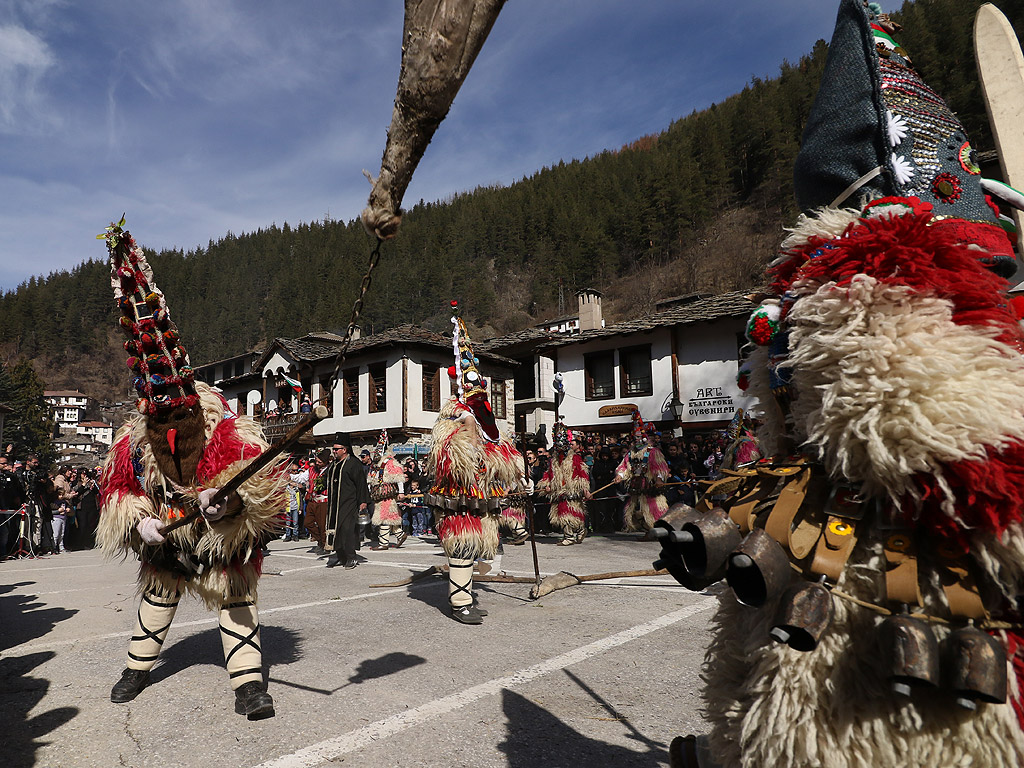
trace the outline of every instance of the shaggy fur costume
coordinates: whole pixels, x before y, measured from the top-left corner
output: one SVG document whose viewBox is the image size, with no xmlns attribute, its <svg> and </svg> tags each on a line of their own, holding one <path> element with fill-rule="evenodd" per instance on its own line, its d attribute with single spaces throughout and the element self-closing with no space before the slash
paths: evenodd
<svg viewBox="0 0 1024 768">
<path fill-rule="evenodd" d="M 244 483 L 238 493 L 244 505 L 243 511 L 212 523 L 202 520 L 169 533 L 169 543 L 209 564 L 200 576 L 188 580 L 152 563 L 155 548 L 143 545 L 135 526 L 144 517 L 156 517 L 167 524 L 183 514 L 179 506 L 164 502 L 175 490 L 159 467 L 148 440 L 145 417 L 135 416 L 120 429 L 103 467 L 101 478 L 101 509 L 96 538 L 109 557 L 133 551 L 141 558 L 140 591 L 171 595 L 189 591 L 199 596 L 210 609 L 219 609 L 226 597 L 254 599 L 261 566 L 261 537 L 279 526 L 278 514 L 287 501 L 285 464 L 273 464 Z M 203 487 L 221 487 L 268 446 L 258 425 L 250 417 L 226 417 L 227 407 L 223 398 L 199 381 L 195 384 L 205 420 L 207 441 L 197 465 L 195 484 L 180 489 L 184 495 L 195 500 Z"/>
<path fill-rule="evenodd" d="M 407 477 L 402 467 L 391 457 L 386 457 L 367 477 L 370 495 L 374 502 L 374 509 L 372 520 L 373 526 L 402 526 L 402 517 L 396 500 L 398 493 L 398 484 L 407 482 Z"/>
<path fill-rule="evenodd" d="M 537 493 L 548 497 L 551 502 L 549 516 L 551 525 L 561 529 L 566 533 L 580 531 L 585 525 L 585 515 L 584 498 L 590 489 L 589 471 L 584 461 L 573 449 L 566 454 L 552 453 L 550 465 L 537 485 Z"/>
<path fill-rule="evenodd" d="M 910 214 L 860 219 L 855 211 L 827 211 L 816 217 L 802 217 L 774 268 L 776 294 L 781 297 L 789 355 L 775 360 L 764 346 L 751 356 L 751 393 L 759 397 L 763 420 L 758 439 L 766 450 L 783 456 L 795 447 L 824 466 L 831 477 L 856 483 L 864 497 L 879 499 L 886 511 L 858 527 L 859 540 L 836 588 L 874 605 L 886 603 L 882 545 L 893 521 L 929 544 L 921 560 L 944 543 L 965 544 L 983 583 L 985 608 L 1016 623 L 1015 602 L 1024 589 L 1024 364 L 1021 328 L 1001 293 L 1004 283 L 984 268 L 977 249 L 959 243 L 955 233 L 936 224 L 925 206 Z M 712 753 L 724 766 L 796 768 L 854 768 L 860 766 L 1021 766 L 1024 762 L 1020 696 L 1024 655 L 1018 631 L 992 632 L 1007 645 L 1010 695 L 1007 704 L 980 704 L 974 713 L 955 707 L 947 690 L 896 698 L 886 678 L 888 653 L 879 642 L 880 613 L 834 597 L 835 619 L 814 651 L 802 653 L 769 640 L 778 600 L 757 609 L 744 607 L 726 590 L 714 621 L 715 637 L 705 662 L 705 697 Z M 923 611 L 931 616 L 949 615 L 933 569 L 922 569 Z M 783 366 L 791 372 L 784 409 L 773 394 L 770 372 Z M 931 627 L 940 641 L 950 630 L 937 623 Z"/>
<path fill-rule="evenodd" d="M 498 516 L 503 499 L 518 488 L 522 471 L 522 456 L 508 437 L 503 435 L 497 444 L 484 440 L 470 409 L 453 397 L 442 406 L 432 432 L 432 444 L 428 459 L 427 474 L 434 478 L 434 483 L 426 497 L 427 501 L 440 516 L 438 532 L 442 547 L 448 556 L 462 559 L 493 558 L 498 546 Z"/>
<path fill-rule="evenodd" d="M 624 509 L 625 527 L 627 531 L 650 530 L 653 526 L 668 510 L 666 497 L 659 489 L 669 476 L 669 468 L 664 455 L 658 448 L 642 443 L 636 443 L 623 459 L 616 471 L 616 476 L 626 491 L 630 494 Z"/>
</svg>

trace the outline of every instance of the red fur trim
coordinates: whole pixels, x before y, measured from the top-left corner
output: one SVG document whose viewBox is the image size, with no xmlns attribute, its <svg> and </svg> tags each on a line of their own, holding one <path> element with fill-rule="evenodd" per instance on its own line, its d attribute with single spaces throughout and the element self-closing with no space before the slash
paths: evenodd
<svg viewBox="0 0 1024 768">
<path fill-rule="evenodd" d="M 829 246 L 813 258 L 809 258 L 825 241 L 813 239 L 800 253 L 805 259 L 796 274 L 791 265 L 781 265 L 777 275 L 776 290 L 784 291 L 791 280 L 797 278 L 823 282 L 832 280 L 842 287 L 858 274 L 866 274 L 890 284 L 906 286 L 920 293 L 948 300 L 953 304 L 953 321 L 961 325 L 990 326 L 998 329 L 1000 341 L 1011 344 L 1024 341 L 1021 330 L 1002 293 L 1006 285 L 1005 281 L 984 267 L 978 259 L 985 252 L 970 249 L 959 242 L 955 228 L 930 226 L 931 216 L 909 214 L 862 221 L 848 229 L 844 237 L 829 241 Z"/>
<path fill-rule="evenodd" d="M 583 458 L 577 454 L 573 454 L 573 478 L 576 479 L 589 480 L 589 470 Z"/>
<path fill-rule="evenodd" d="M 1017 682 L 1018 696 L 1009 698 L 1020 726 L 1024 731 L 1024 701 L 1021 697 L 1021 693 L 1024 693 L 1024 632 L 1017 630 L 1005 630 L 1003 634 L 1005 635 L 1007 656 L 1011 663 Z M 998 639 L 1000 633 L 992 633 Z"/>
<path fill-rule="evenodd" d="M 439 540 L 444 541 L 451 537 L 471 535 L 483 535 L 481 519 L 475 515 L 467 514 L 451 514 L 443 517 L 438 527 Z"/>
<path fill-rule="evenodd" d="M 577 506 L 565 501 L 557 502 L 557 513 L 560 518 L 572 518 L 581 522 L 585 520 L 585 516 Z"/>
<path fill-rule="evenodd" d="M 129 438 L 127 434 L 115 443 L 111 451 L 112 455 L 104 467 L 99 484 L 101 508 L 115 492 L 120 496 L 127 494 L 141 496 L 144 492 L 142 487 L 135 475 L 132 459 L 132 450 Z"/>
<path fill-rule="evenodd" d="M 512 461 L 521 456 L 511 443 L 504 440 L 498 443 L 485 442 L 484 447 L 485 461 L 488 461 L 496 457 L 508 461 Z"/>
<path fill-rule="evenodd" d="M 196 473 L 197 479 L 200 483 L 207 483 L 232 464 L 240 460 L 254 459 L 264 451 L 261 446 L 243 441 L 239 436 L 233 419 L 225 419 L 218 424 L 206 445 Z"/>
<path fill-rule="evenodd" d="M 965 460 L 945 466 L 942 473 L 953 492 L 958 520 L 954 520 L 941 510 L 940 505 L 945 496 L 931 475 L 918 475 L 915 479 L 922 492 L 922 502 L 917 513 L 918 523 L 945 537 L 951 537 L 966 544 L 969 530 L 976 529 L 1001 536 L 1009 524 L 1024 520 L 1024 443 L 1015 441 L 999 454 L 990 448 L 986 460 Z M 913 505 L 909 503 L 904 505 L 909 517 L 912 513 Z"/>
</svg>

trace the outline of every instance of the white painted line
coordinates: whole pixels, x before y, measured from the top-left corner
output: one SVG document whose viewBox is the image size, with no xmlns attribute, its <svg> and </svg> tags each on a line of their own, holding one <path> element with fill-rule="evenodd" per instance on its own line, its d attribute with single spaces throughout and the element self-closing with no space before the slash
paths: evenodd
<svg viewBox="0 0 1024 768">
<path fill-rule="evenodd" d="M 101 589 L 110 589 L 112 585 L 106 584 L 96 585 L 96 586 L 80 588 L 59 590 L 44 592 L 39 592 L 27 591 L 25 595 L 38 596 L 86 591 Z M 113 585 L 115 589 L 132 587 L 130 588 L 136 588 L 138 584 L 137 580 L 129 583 L 118 585 Z M 16 592 L 12 594 L 21 594 Z"/>
<path fill-rule="evenodd" d="M 80 642 L 91 643 L 104 640 L 129 637 L 133 634 L 132 630 L 95 636 L 75 638 L 48 642 L 18 645 L 0 652 L 0 658 L 15 656 L 34 651 L 73 645 Z M 400 587 L 383 589 L 376 589 L 371 592 L 301 604 L 259 609 L 259 615 L 264 616 L 276 613 L 305 609 L 338 603 L 342 603 L 406 591 L 409 585 Z M 176 629 L 218 623 L 218 616 L 185 622 L 174 622 L 171 629 Z"/>
<path fill-rule="evenodd" d="M 6 574 L 11 573 L 33 573 L 41 571 L 54 570 L 94 568 L 104 567 L 108 563 L 97 563 L 99 564 L 87 565 L 65 566 L 47 566 L 35 568 L 28 568 L 14 569 L 0 568 L 0 573 Z"/>
<path fill-rule="evenodd" d="M 259 764 L 256 768 L 309 768 L 322 765 L 428 721 L 462 708 L 488 696 L 519 687 L 535 679 L 577 663 L 676 623 L 695 614 L 708 610 L 718 604 L 716 599 L 704 599 L 696 603 L 513 673 L 466 689 L 457 693 L 424 704 L 289 754 Z"/>
</svg>

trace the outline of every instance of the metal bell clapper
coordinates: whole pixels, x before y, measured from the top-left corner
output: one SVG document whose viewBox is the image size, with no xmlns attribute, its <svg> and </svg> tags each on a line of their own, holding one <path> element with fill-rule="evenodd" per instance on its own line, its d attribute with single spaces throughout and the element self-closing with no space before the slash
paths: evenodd
<svg viewBox="0 0 1024 768">
<path fill-rule="evenodd" d="M 698 518 L 683 525 L 681 533 L 689 535 L 687 540 L 677 542 L 685 568 L 692 577 L 703 580 L 710 585 L 724 577 L 726 557 L 740 544 L 742 537 L 738 527 L 723 509 L 716 507 Z"/>
<path fill-rule="evenodd" d="M 947 685 L 954 693 L 957 705 L 969 710 L 976 710 L 978 701 L 998 704 L 1006 702 L 1007 686 L 1006 653 L 1003 645 L 995 638 L 974 626 L 973 622 L 951 633 L 947 641 Z"/>
<path fill-rule="evenodd" d="M 908 606 L 904 605 L 900 614 L 889 616 L 880 627 L 882 646 L 888 649 L 890 661 L 889 668 L 889 677 L 892 691 L 901 696 L 910 696 L 914 688 L 935 688 L 940 682 L 940 656 L 938 642 L 930 624 L 908 613 Z"/>
<path fill-rule="evenodd" d="M 813 651 L 832 622 L 834 615 L 834 605 L 831 593 L 821 576 L 820 582 L 804 582 L 791 585 L 784 594 L 780 602 L 774 626 L 769 633 L 772 639 L 780 643 L 785 643 L 792 649 L 803 652 Z"/>
<path fill-rule="evenodd" d="M 781 545 L 762 529 L 753 529 L 742 542 L 740 546 L 728 556 L 726 578 L 739 603 L 753 607 L 761 607 L 770 599 L 781 593 L 790 583 L 793 573 L 788 555 Z"/>
</svg>

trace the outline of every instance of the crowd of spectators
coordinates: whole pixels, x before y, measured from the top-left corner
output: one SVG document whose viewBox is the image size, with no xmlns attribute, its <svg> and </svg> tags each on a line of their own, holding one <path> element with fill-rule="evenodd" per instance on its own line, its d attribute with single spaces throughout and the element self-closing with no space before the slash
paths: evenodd
<svg viewBox="0 0 1024 768">
<path fill-rule="evenodd" d="M 32 454 L 18 457 L 13 445 L 8 445 L 0 457 L 0 561 L 15 556 L 35 555 L 57 555 L 70 549 L 85 549 L 95 547 L 95 533 L 99 515 L 97 471 L 93 469 L 61 466 L 41 467 L 38 457 Z"/>
<path fill-rule="evenodd" d="M 700 482 L 717 476 L 727 439 L 724 431 L 691 434 L 680 438 L 655 433 L 650 439 L 665 455 L 671 472 L 664 488 L 669 506 L 677 502 L 695 505 L 700 489 Z M 590 435 L 576 435 L 573 447 L 583 458 L 590 469 L 593 498 L 586 501 L 590 531 L 609 532 L 620 530 L 623 524 L 622 510 L 626 497 L 625 490 L 615 483 L 616 471 L 629 450 L 628 435 L 617 439 Z M 397 459 L 406 472 L 407 480 L 400 492 L 399 507 L 402 511 L 404 528 L 411 535 L 418 537 L 436 537 L 433 518 L 423 499 L 423 492 L 431 485 L 426 470 L 426 458 L 400 455 Z M 313 485 L 317 469 L 312 455 L 295 461 L 291 469 L 293 494 L 298 489 L 300 513 L 296 516 L 294 505 L 283 513 L 288 525 L 283 539 L 309 538 L 302 524 L 306 505 L 304 499 Z M 526 467 L 535 486 L 549 466 L 550 455 L 548 446 L 536 446 L 525 451 Z M 552 533 L 548 520 L 548 503 L 544 497 L 533 494 L 535 530 L 541 534 Z M 362 450 L 358 456 L 367 473 L 371 472 L 372 462 L 370 450 Z M 377 538 L 368 522 L 363 522 L 361 537 L 374 542 Z"/>
</svg>

